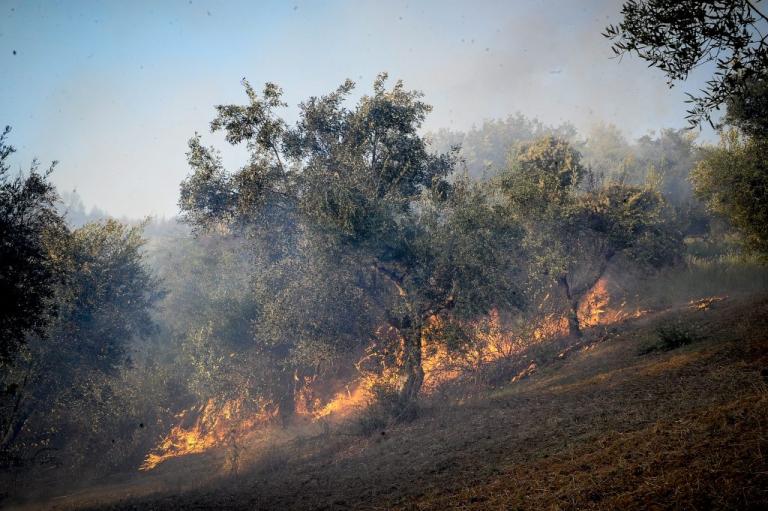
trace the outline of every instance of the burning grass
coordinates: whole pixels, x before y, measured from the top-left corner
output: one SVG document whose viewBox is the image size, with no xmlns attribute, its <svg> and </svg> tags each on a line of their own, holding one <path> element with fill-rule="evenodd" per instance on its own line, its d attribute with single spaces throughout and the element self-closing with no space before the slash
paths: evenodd
<svg viewBox="0 0 768 511">
<path fill-rule="evenodd" d="M 362 412 L 374 402 L 379 388 L 396 383 L 398 353 L 383 357 L 373 346 L 358 364 L 359 376 L 325 403 L 313 397 L 314 378 L 305 382 L 306 398 L 299 414 L 322 426 L 307 438 L 302 432 L 283 440 L 279 449 L 280 464 L 268 463 L 277 444 L 252 451 L 245 472 L 265 475 L 269 489 L 259 502 L 267 507 L 304 508 L 272 484 L 272 479 L 300 487 L 313 506 L 325 500 L 313 488 L 326 478 L 316 472 L 336 474 L 330 493 L 366 507 L 356 491 L 363 491 L 358 478 L 350 481 L 348 470 L 359 473 L 351 464 L 374 464 L 396 491 L 384 492 L 385 507 L 411 506 L 415 500 L 420 508 L 567 508 L 662 507 L 660 495 L 695 501 L 691 488 L 706 488 L 716 498 L 719 484 L 741 490 L 741 505 L 763 498 L 755 493 L 754 465 L 764 462 L 742 448 L 721 455 L 721 466 L 737 471 L 721 482 L 702 465 L 695 477 L 677 481 L 686 473 L 674 469 L 687 455 L 667 448 L 669 439 L 658 431 L 681 431 L 679 425 L 685 422 L 694 436 L 687 448 L 695 451 L 706 444 L 705 431 L 731 410 L 753 420 L 763 420 L 765 384 L 748 386 L 743 377 L 765 358 L 765 341 L 760 335 L 758 356 L 734 372 L 732 360 L 744 354 L 732 343 L 724 363 L 722 348 L 711 343 L 715 331 L 729 339 L 747 333 L 726 327 L 734 312 L 751 318 L 745 324 L 754 345 L 757 325 L 765 326 L 766 304 L 756 305 L 757 315 L 734 299 L 720 295 L 691 299 L 665 313 L 651 313 L 636 296 L 631 307 L 618 286 L 602 279 L 580 304 L 579 318 L 589 335 L 577 344 L 554 341 L 566 331 L 567 323 L 558 313 L 542 311 L 539 322 L 522 326 L 497 312 L 471 326 L 474 341 L 463 349 L 450 350 L 424 336 L 425 407 L 414 426 L 397 425 L 378 416 L 365 428 L 367 436 L 351 441 L 348 417 L 367 418 Z M 256 411 L 246 411 L 241 404 L 212 402 L 180 415 L 179 422 L 148 457 L 142 469 L 149 469 L 168 459 L 244 443 L 256 431 L 266 428 L 278 411 L 266 404 Z M 709 333 L 702 341 L 667 354 L 659 352 L 639 356 L 639 348 L 656 339 L 658 327 L 683 315 Z M 723 449 L 739 436 L 763 449 L 765 435 L 753 427 L 748 433 L 727 430 L 711 449 Z M 504 382 L 512 382 L 487 398 L 481 389 L 494 366 Z M 464 395 L 454 408 L 431 407 L 450 395 Z M 404 480 L 426 474 L 433 486 L 415 487 Z M 462 392 L 469 381 L 481 381 L 479 392 Z M 303 473 L 313 482 L 308 490 L 297 480 Z M 640 460 L 650 452 L 657 453 L 654 463 Z M 384 328 L 380 335 L 397 338 L 398 333 Z M 404 444 L 391 452 L 393 435 Z M 393 467 L 412 464 L 405 475 Z M 445 450 L 462 452 L 457 459 Z M 746 404 L 759 410 L 755 413 L 742 407 Z M 750 477 L 737 477 L 739 469 Z M 348 491 L 336 486 L 349 483 Z"/>
<path fill-rule="evenodd" d="M 467 376 L 481 374 L 486 367 L 500 361 L 515 359 L 534 344 L 542 344 L 567 334 L 567 320 L 560 313 L 544 311 L 534 323 L 516 322 L 494 310 L 488 316 L 468 326 L 472 340 L 453 350 L 433 338 L 445 329 L 440 318 L 433 317 L 424 333 L 422 353 L 424 376 L 423 393 L 427 396 L 437 393 L 445 385 L 458 380 L 466 380 Z M 278 416 L 279 408 L 271 403 L 248 404 L 244 399 L 221 401 L 212 398 L 203 405 L 180 413 L 177 417 L 177 423 L 147 456 L 139 470 L 151 470 L 168 459 L 205 452 L 215 448 L 232 448 L 260 428 L 264 428 Z M 389 390 L 397 385 L 399 363 L 402 359 L 402 347 L 391 356 L 379 349 L 381 345 L 402 345 L 399 333 L 391 327 L 380 327 L 375 341 L 356 365 L 359 376 L 325 403 L 314 397 L 313 387 L 317 378 L 305 377 L 296 393 L 297 415 L 316 422 L 337 421 L 359 414 Z M 611 324 L 641 315 L 646 312 L 639 309 L 627 312 L 626 301 L 612 307 L 613 296 L 608 279 L 600 280 L 585 298 L 579 310 L 580 320 L 585 327 Z M 514 382 L 531 375 L 537 368 L 536 362 L 532 361 L 512 378 Z M 548 295 L 543 304 L 552 308 L 552 301 Z"/>
<path fill-rule="evenodd" d="M 586 349 L 571 350 L 563 359 L 555 355 L 527 378 L 447 407 L 440 397 L 425 400 L 417 421 L 388 427 L 370 436 L 348 436 L 343 425 L 322 435 L 285 442 L 279 450 L 279 465 L 269 461 L 275 456 L 262 456 L 241 477 L 248 485 L 202 488 L 181 496 L 133 501 L 114 508 L 147 507 L 172 510 L 195 502 L 196 507 L 240 509 L 382 509 L 586 509 L 765 508 L 768 467 L 763 454 L 768 448 L 768 392 L 762 370 L 768 363 L 768 301 L 744 302 L 730 299 L 705 312 L 684 308 L 624 324 L 619 332 Z M 700 320 L 709 333 L 706 339 L 674 351 L 638 355 L 638 348 L 653 336 L 657 325 L 680 313 Z"/>
<path fill-rule="evenodd" d="M 625 290 L 616 284 L 606 276 L 602 276 L 580 302 L 578 312 L 579 322 L 583 329 L 603 325 L 612 325 L 626 320 L 643 316 L 649 312 L 649 308 L 641 308 L 638 304 L 633 307 L 629 306 Z"/>
<path fill-rule="evenodd" d="M 352 434 L 351 424 L 342 423 L 325 431 L 284 432 L 284 437 L 268 439 L 271 448 L 252 449 L 252 459 L 236 479 L 217 480 L 184 492 L 167 488 L 167 496 L 136 498 L 108 507 L 112 509 L 154 508 L 323 509 L 584 509 L 765 508 L 768 465 L 763 455 L 768 447 L 768 391 L 763 370 L 768 364 L 768 302 L 729 298 L 706 310 L 694 310 L 687 306 L 624 323 L 613 335 L 597 337 L 566 353 L 560 348 L 550 350 L 550 358 L 540 357 L 537 370 L 513 383 L 447 403 L 441 394 L 424 399 L 419 417 L 411 423 L 378 425 L 367 437 Z M 697 321 L 708 334 L 703 340 L 673 351 L 638 355 L 638 348 L 654 336 L 657 325 L 678 316 Z M 184 458 L 175 460 L 175 467 L 197 467 L 189 479 L 199 481 L 211 470 L 211 457 L 194 465 Z M 83 506 L 84 497 L 61 504 L 62 508 Z M 141 475 L 150 481 L 170 471 L 162 470 Z M 533 357 L 533 346 L 520 355 L 522 365 Z"/>
<path fill-rule="evenodd" d="M 193 454 L 198 454 L 219 446 L 231 446 L 250 432 L 273 421 L 277 415 L 279 409 L 271 403 L 258 403 L 249 407 L 244 399 L 228 400 L 220 403 L 211 397 L 203 406 L 184 411 L 177 416 L 178 422 L 147 457 L 139 469 L 144 471 L 153 469 L 162 462 L 172 458 Z"/>
</svg>

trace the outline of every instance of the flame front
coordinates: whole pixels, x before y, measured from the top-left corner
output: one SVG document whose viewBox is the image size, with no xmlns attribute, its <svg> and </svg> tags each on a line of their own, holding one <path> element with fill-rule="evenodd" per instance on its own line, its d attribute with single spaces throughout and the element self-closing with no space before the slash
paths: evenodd
<svg viewBox="0 0 768 511">
<path fill-rule="evenodd" d="M 522 353 L 530 344 L 565 335 L 568 331 L 568 320 L 559 312 L 541 310 L 537 321 L 511 329 L 495 309 L 485 318 L 466 326 L 472 340 L 460 349 L 451 351 L 438 339 L 443 323 L 442 319 L 433 316 L 428 320 L 422 336 L 422 367 L 424 371 L 423 392 L 428 395 L 444 384 L 476 370 L 486 364 Z M 169 458 L 204 452 L 215 447 L 225 446 L 276 419 L 279 407 L 266 401 L 246 408 L 244 398 L 220 402 L 212 398 L 203 405 L 183 412 L 177 416 L 178 422 L 163 439 L 147 456 L 140 470 L 150 470 Z M 402 356 L 403 339 L 394 327 L 382 326 L 377 330 L 374 342 L 356 365 L 359 376 L 335 394 L 324 404 L 313 392 L 317 376 L 296 376 L 295 411 L 297 415 L 314 421 L 343 418 L 363 409 L 373 402 L 378 387 L 396 388 Z M 607 280 L 602 277 L 584 298 L 579 306 L 578 317 L 582 327 L 609 324 L 644 314 L 642 310 L 626 311 L 626 302 L 609 309 L 611 298 Z M 394 353 L 377 350 L 379 346 L 400 346 Z M 512 380 L 518 379 L 536 368 L 530 367 Z"/>
<path fill-rule="evenodd" d="M 221 404 L 211 397 L 204 405 L 187 410 L 177 415 L 178 423 L 148 455 L 139 470 L 151 470 L 164 461 L 176 457 L 204 452 L 216 446 L 226 445 L 257 427 L 271 422 L 278 414 L 278 407 L 269 403 L 257 403 L 258 412 L 249 413 L 244 405 L 244 399 L 227 400 Z"/>
<path fill-rule="evenodd" d="M 600 325 L 607 325 L 614 324 L 628 319 L 640 317 L 649 311 L 637 307 L 633 310 L 627 308 L 627 300 L 623 300 L 617 307 L 609 307 L 611 302 L 612 294 L 622 294 L 620 293 L 611 293 L 609 281 L 606 277 L 601 277 L 580 302 L 578 310 L 579 321 L 582 328 Z"/>
</svg>

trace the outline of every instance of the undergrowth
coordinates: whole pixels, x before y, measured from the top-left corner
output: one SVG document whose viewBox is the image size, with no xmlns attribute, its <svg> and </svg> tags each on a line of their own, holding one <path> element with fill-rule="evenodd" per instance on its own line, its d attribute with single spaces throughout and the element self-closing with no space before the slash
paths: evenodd
<svg viewBox="0 0 768 511">
<path fill-rule="evenodd" d="M 656 342 L 641 349 L 639 354 L 645 354 L 657 351 L 669 351 L 677 349 L 690 344 L 700 339 L 700 335 L 696 331 L 692 325 L 680 319 L 676 319 L 660 324 L 655 330 Z"/>
</svg>

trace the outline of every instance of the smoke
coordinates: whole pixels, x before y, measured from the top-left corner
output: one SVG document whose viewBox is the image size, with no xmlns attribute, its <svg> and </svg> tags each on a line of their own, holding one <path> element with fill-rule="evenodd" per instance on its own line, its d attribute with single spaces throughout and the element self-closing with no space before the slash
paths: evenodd
<svg viewBox="0 0 768 511">
<path fill-rule="evenodd" d="M 618 20 L 619 0 L 556 3 L 527 0 L 512 2 L 359 2 L 246 4 L 197 2 L 144 9 L 119 6 L 65 6 L 43 10 L 27 5 L 14 6 L 8 15 L 12 22 L 3 33 L 0 60 L 5 76 L 0 88 L 0 108 L 7 116 L 0 121 L 14 126 L 19 163 L 37 157 L 62 161 L 54 179 L 60 189 L 78 189 L 87 207 L 99 206 L 115 217 L 173 216 L 177 211 L 178 184 L 188 172 L 184 156 L 186 140 L 196 132 L 207 133 L 213 105 L 246 100 L 239 82 L 245 76 L 255 85 L 271 80 L 284 87 L 289 119 L 296 117 L 298 101 L 332 90 L 347 77 L 357 81 L 363 92 L 381 70 L 405 81 L 408 87 L 422 90 L 435 109 L 424 127 L 432 132 L 442 127 L 465 130 L 487 118 L 501 118 L 518 111 L 551 125 L 570 120 L 584 133 L 593 122 L 604 121 L 622 126 L 631 138 L 660 127 L 683 127 L 685 89 L 695 91 L 701 81 L 695 75 L 685 87 L 668 89 L 659 70 L 647 69 L 639 59 L 613 60 L 608 41 L 601 34 L 606 24 Z M 229 167 L 243 163 L 244 152 L 228 148 L 223 155 Z M 221 141 L 206 134 L 206 141 Z"/>
</svg>

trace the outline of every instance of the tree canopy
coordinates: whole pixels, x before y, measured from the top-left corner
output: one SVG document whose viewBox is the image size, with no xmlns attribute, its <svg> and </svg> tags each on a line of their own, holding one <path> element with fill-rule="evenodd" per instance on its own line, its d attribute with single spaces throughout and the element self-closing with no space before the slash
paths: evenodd
<svg viewBox="0 0 768 511">
<path fill-rule="evenodd" d="M 48 178 L 55 165 L 41 172 L 37 161 L 33 162 L 28 174 L 11 176 L 9 158 L 16 150 L 5 142 L 11 129 L 7 126 L 0 136 L 0 362 L 9 362 L 30 334 L 43 335 L 50 318 L 55 311 L 50 305 L 57 279 L 55 264 L 49 254 L 49 243 L 64 230 L 64 223 L 56 209 L 57 193 Z"/>
<path fill-rule="evenodd" d="M 371 95 L 364 95 L 352 109 L 344 103 L 354 86 L 350 80 L 326 96 L 313 97 L 300 105 L 300 120 L 291 128 L 276 113 L 282 105 L 279 87 L 267 83 L 260 97 L 246 81 L 247 106 L 223 105 L 211 125 L 212 130 L 223 130 L 228 143 L 246 143 L 250 153 L 249 163 L 233 173 L 225 172 L 214 151 L 203 147 L 198 137 L 191 140 L 189 158 L 194 173 L 182 184 L 181 207 L 189 221 L 200 229 L 223 224 L 255 236 L 267 236 L 275 229 L 290 233 L 282 241 L 286 248 L 276 261 L 300 253 L 315 260 L 327 253 L 344 265 L 324 265 L 325 271 L 348 274 L 346 281 L 356 283 L 372 306 L 401 333 L 404 340 L 403 377 L 399 391 L 406 402 L 418 393 L 424 375 L 420 365 L 422 328 L 429 317 L 440 314 L 473 314 L 506 301 L 513 303 L 518 300 L 513 262 L 515 231 L 480 185 L 448 179 L 456 164 L 455 152 L 432 154 L 419 130 L 430 109 L 418 92 L 408 91 L 399 80 L 388 90 L 385 75 L 378 76 Z M 329 343 L 345 336 L 328 335 Z"/>
<path fill-rule="evenodd" d="M 621 8 L 622 21 L 606 28 L 604 35 L 613 41 L 613 51 L 618 56 L 628 53 L 634 53 L 665 73 L 670 87 L 677 81 L 685 80 L 693 70 L 710 62 L 714 64 L 715 73 L 698 96 L 689 94 L 691 106 L 688 112 L 688 121 L 694 126 L 706 121 L 711 122 L 712 112 L 732 98 L 742 98 L 749 95 L 750 84 L 755 80 L 764 80 L 768 62 L 768 46 L 765 41 L 768 19 L 754 0 L 705 1 L 697 0 L 628 0 Z"/>
<path fill-rule="evenodd" d="M 747 248 L 765 257 L 768 253 L 768 202 L 766 198 L 768 187 L 768 170 L 765 157 L 768 152 L 768 140 L 761 138 L 746 138 L 733 131 L 723 135 L 720 146 L 705 149 L 705 157 L 693 171 L 692 176 L 698 197 L 707 203 L 712 211 L 729 219 L 742 234 Z"/>
<path fill-rule="evenodd" d="M 620 253 L 644 267 L 658 267 L 674 262 L 680 250 L 681 237 L 676 229 L 661 193 L 652 187 L 612 183 L 605 186 L 581 186 L 591 172 L 581 164 L 581 155 L 565 140 L 549 136 L 523 147 L 501 178 L 501 185 L 510 213 L 525 229 L 525 239 L 531 272 L 555 284 L 561 289 L 569 307 L 567 318 L 571 335 L 581 336 L 577 311 L 580 298 L 600 279 L 612 259 Z"/>
</svg>

